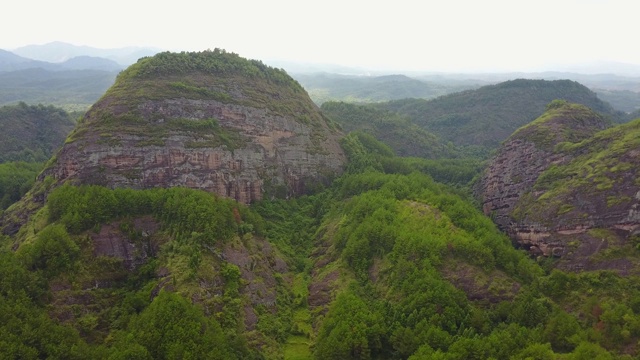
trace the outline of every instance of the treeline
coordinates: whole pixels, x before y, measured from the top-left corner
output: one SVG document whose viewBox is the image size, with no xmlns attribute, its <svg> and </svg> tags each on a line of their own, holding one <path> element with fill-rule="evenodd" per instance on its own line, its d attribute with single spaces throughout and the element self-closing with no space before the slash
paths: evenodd
<svg viewBox="0 0 640 360">
<path fill-rule="evenodd" d="M 158 188 L 141 191 L 129 189 L 118 189 L 112 190 L 99 186 L 86 186 L 78 187 L 66 184 L 59 187 L 49 195 L 47 200 L 49 221 L 63 223 L 70 233 L 77 234 L 118 218 L 152 215 L 161 221 L 172 236 L 178 239 L 185 237 L 198 236 L 204 241 L 210 243 L 227 240 L 243 229 L 242 224 L 251 225 L 253 231 L 261 231 L 262 227 L 260 218 L 244 206 L 226 198 L 222 198 L 210 193 L 177 187 L 173 188 Z"/>
<path fill-rule="evenodd" d="M 199 72 L 215 74 L 239 74 L 250 78 L 255 77 L 265 79 L 276 83 L 294 87 L 299 90 L 303 91 L 301 85 L 287 74 L 283 69 L 279 69 L 268 66 L 258 60 L 245 59 L 234 53 L 228 52 L 223 49 L 216 48 L 212 50 L 207 50 L 199 52 L 182 52 L 178 53 L 168 52 L 159 53 L 151 57 L 144 57 L 124 71 L 118 75 L 117 82 L 130 77 L 142 78 L 166 75 L 187 74 L 193 72 Z"/>
</svg>

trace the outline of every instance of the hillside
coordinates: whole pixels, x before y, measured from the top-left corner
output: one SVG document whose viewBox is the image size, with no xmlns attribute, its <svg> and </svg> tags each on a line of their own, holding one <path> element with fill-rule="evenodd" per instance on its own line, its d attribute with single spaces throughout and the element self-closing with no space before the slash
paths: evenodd
<svg viewBox="0 0 640 360">
<path fill-rule="evenodd" d="M 617 120 L 622 114 L 616 113 L 610 105 L 600 100 L 595 93 L 577 82 L 566 80 L 547 81 L 518 79 L 461 92 L 447 95 L 431 100 L 409 99 L 393 101 L 373 106 L 410 117 L 411 121 L 428 131 L 439 136 L 446 141 L 450 141 L 459 146 L 475 145 L 489 149 L 493 149 L 520 127 L 534 120 L 543 113 L 547 104 L 556 99 L 562 99 L 587 106 L 595 111 Z"/>
<path fill-rule="evenodd" d="M 622 274 L 638 274 L 640 269 L 635 248 L 640 221 L 636 214 L 638 205 L 638 155 L 640 122 L 636 120 L 626 124 L 603 130 L 608 125 L 601 116 L 582 106 L 557 101 L 550 104 L 547 112 L 535 121 L 519 129 L 505 142 L 491 162 L 479 185 L 485 214 L 490 215 L 518 243 L 533 253 L 559 258 L 558 267 L 570 270 L 614 269 Z"/>
<path fill-rule="evenodd" d="M 422 128 L 410 122 L 408 118 L 387 111 L 375 109 L 370 107 L 342 102 L 327 102 L 321 105 L 321 112 L 338 123 L 345 132 L 362 131 L 371 135 L 391 147 L 397 155 L 420 157 L 430 159 L 455 157 L 460 154 L 458 150 L 444 143 L 436 136 L 427 132 Z"/>
<path fill-rule="evenodd" d="M 69 359 L 155 358 L 260 359 L 377 359 L 596 358 L 610 359 L 624 354 L 635 355 L 640 332 L 636 303 L 640 296 L 638 279 L 606 272 L 566 273 L 557 270 L 547 273 L 536 262 L 512 247 L 509 240 L 465 198 L 417 171 L 408 175 L 375 170 L 385 163 L 406 161 L 377 151 L 381 144 L 360 142 L 359 137 L 349 135 L 342 142 L 349 156 L 349 170 L 323 191 L 291 200 L 266 199 L 248 206 L 197 190 L 180 188 L 139 190 L 63 185 L 50 193 L 45 204 L 16 236 L 0 238 L 0 248 L 16 250 L 0 253 L 0 282 L 2 353 L 12 358 L 57 356 Z"/>
<path fill-rule="evenodd" d="M 637 91 L 623 90 L 593 89 L 602 100 L 608 102 L 616 109 L 624 112 L 629 113 L 640 110 L 640 87 L 639 85 Z"/>
<path fill-rule="evenodd" d="M 37 161 L 42 162 L 48 160 L 56 150 L 62 146 L 67 136 L 75 126 L 75 121 L 68 112 L 53 106 L 29 105 L 22 102 L 16 105 L 0 107 L 0 163 L 12 161 Z"/>
</svg>

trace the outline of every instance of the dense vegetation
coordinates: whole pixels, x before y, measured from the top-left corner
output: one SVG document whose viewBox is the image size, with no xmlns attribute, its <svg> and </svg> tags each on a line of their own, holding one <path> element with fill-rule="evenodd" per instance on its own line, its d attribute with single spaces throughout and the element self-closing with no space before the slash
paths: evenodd
<svg viewBox="0 0 640 360">
<path fill-rule="evenodd" d="M 547 104 L 557 98 L 584 105 L 615 120 L 621 119 L 623 114 L 615 112 L 611 106 L 597 98 L 595 93 L 579 83 L 567 80 L 559 80 L 553 81 L 519 79 L 443 96 L 433 100 L 408 99 L 393 101 L 375 106 L 410 117 L 411 121 L 447 141 L 451 141 L 456 145 L 477 145 L 489 149 L 494 149 L 516 129 L 532 121 L 543 113 Z"/>
<path fill-rule="evenodd" d="M 469 145 L 458 146 L 449 141 L 445 141 L 442 137 L 429 132 L 420 126 L 412 122 L 409 117 L 385 110 L 363 105 L 351 104 L 343 102 L 326 102 L 321 107 L 322 112 L 339 124 L 345 132 L 362 132 L 370 135 L 387 145 L 399 156 L 420 158 L 419 162 L 428 159 L 436 159 L 440 160 L 432 165 L 437 167 L 447 159 L 449 163 L 454 162 L 464 162 L 470 165 L 480 166 L 479 161 L 487 155 L 487 150 L 479 146 Z"/>
<path fill-rule="evenodd" d="M 9 163 L 0 164 L 0 211 L 5 209 L 10 205 L 19 200 L 32 186 L 38 173 L 39 173 L 42 168 L 43 163 L 11 162 Z"/>
<path fill-rule="evenodd" d="M 636 277 L 624 278 L 606 271 L 574 275 L 552 270 L 513 248 L 509 240 L 460 191 L 435 181 L 410 159 L 394 157 L 387 147 L 362 134 L 352 134 L 343 141 L 351 161 L 347 173 L 322 192 L 292 200 L 266 200 L 248 207 L 199 191 L 179 188 L 146 190 L 108 189 L 96 186 L 61 186 L 50 193 L 46 204 L 14 238 L 4 238 L 2 249 L 18 246 L 18 251 L 0 252 L 0 262 L 1 350 L 12 357 L 37 358 L 234 358 L 449 359 L 523 358 L 611 359 L 636 352 L 635 345 L 640 337 L 640 283 Z M 94 255 L 94 246 L 104 231 L 118 235 L 137 248 L 132 262 L 120 256 Z M 273 277 L 277 308 L 254 304 L 252 288 Z M 232 256 L 247 249 L 265 249 L 265 240 L 277 249 L 275 259 L 255 251 L 247 263 Z M 255 330 L 246 329 L 247 306 L 258 315 Z M 289 265 L 283 274 L 266 265 L 280 257 Z M 142 218 L 160 227 L 150 232 L 137 227 Z M 312 289 L 327 285 L 329 297 L 323 298 Z"/>
<path fill-rule="evenodd" d="M 59 108 L 49 105 L 28 105 L 21 101 L 19 104 L 0 107 L 0 163 L 12 161 L 44 162 L 49 159 L 52 155 L 64 142 L 66 137 L 75 124 L 73 115 Z"/>
<path fill-rule="evenodd" d="M 367 133 L 391 147 L 398 156 L 411 156 L 429 159 L 459 157 L 461 151 L 453 147 L 451 143 L 446 144 L 438 137 L 426 131 L 418 125 L 414 124 L 406 117 L 391 112 L 370 107 L 342 102 L 325 102 L 321 107 L 322 112 L 327 116 L 338 123 L 345 132 L 360 131 Z"/>
<path fill-rule="evenodd" d="M 57 107 L 40 105 L 28 105 L 23 102 L 14 105 L 0 106 L 0 212 L 18 200 L 31 188 L 38 173 L 42 170 L 43 162 L 49 159 L 52 155 L 64 142 L 67 135 L 75 125 L 73 118 L 76 114 L 71 114 Z"/>
<path fill-rule="evenodd" d="M 483 165 L 479 160 L 502 134 L 534 114 L 544 97 L 571 94 L 594 102 L 603 113 L 613 113 L 577 83 L 520 80 L 428 101 L 405 100 L 372 106 L 327 102 L 322 111 L 349 132 L 341 141 L 349 160 L 343 175 L 311 195 L 288 199 L 266 199 L 248 206 L 209 193 L 180 187 L 143 190 L 58 184 L 50 177 L 38 182 L 24 198 L 35 201 L 15 205 L 38 207 L 14 236 L 0 235 L 0 354 L 5 358 L 135 359 L 631 359 L 638 356 L 640 339 L 640 278 L 607 271 L 567 273 L 554 269 L 554 259 L 532 259 L 481 213 L 469 189 Z M 198 121 L 186 118 L 165 119 L 151 128 L 139 111 L 140 102 L 170 98 L 202 99 L 253 106 L 284 114 L 314 113 L 300 96 L 305 91 L 282 71 L 217 49 L 199 53 L 163 54 L 143 59 L 119 75 L 115 85 L 90 112 L 68 141 L 75 141 L 82 131 L 97 131 L 105 142 L 114 130 L 143 137 L 147 144 L 161 146 L 167 133 L 184 130 L 196 135 L 215 134 L 208 146 L 239 147 L 245 140 L 237 132 L 222 128 L 214 118 Z M 548 150 L 576 154 L 575 160 L 547 170 L 534 186 L 557 199 L 568 188 L 580 189 L 588 183 L 603 191 L 616 185 L 617 175 L 627 173 L 638 184 L 630 159 L 640 144 L 639 121 L 605 130 L 585 140 L 581 129 L 563 129 L 564 142 L 551 146 L 547 139 L 556 135 L 543 118 L 518 130 Z M 8 162 L 0 165 L 0 209 L 9 205 L 28 190 L 41 163 Z M 52 107 L 21 105 L 0 109 L 8 113 L 48 113 L 47 118 L 64 119 L 66 113 Z M 546 107 L 555 115 L 568 109 L 580 120 L 587 108 L 557 99 Z M 45 160 L 47 153 L 29 147 L 7 159 Z M 636 244 L 623 250 L 638 258 Z M 107 105 L 117 107 L 118 113 L 106 111 Z M 626 199 L 613 198 L 612 207 Z M 304 124 L 318 120 L 300 117 Z"/>
</svg>

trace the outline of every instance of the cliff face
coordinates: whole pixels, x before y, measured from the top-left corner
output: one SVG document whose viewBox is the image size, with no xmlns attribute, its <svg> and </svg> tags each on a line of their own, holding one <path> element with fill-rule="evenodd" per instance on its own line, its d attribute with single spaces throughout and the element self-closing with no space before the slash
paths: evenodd
<svg viewBox="0 0 640 360">
<path fill-rule="evenodd" d="M 199 53 L 161 54 L 141 60 L 119 75 L 113 87 L 94 105 L 71 135 L 52 166 L 45 170 L 41 177 L 51 176 L 60 182 L 69 180 L 84 184 L 96 184 L 112 187 L 144 188 L 182 186 L 205 190 L 246 203 L 261 199 L 264 195 L 286 196 L 299 194 L 341 172 L 345 157 L 338 143 L 339 133 L 322 115 L 302 88 L 282 71 L 217 50 Z"/>
<path fill-rule="evenodd" d="M 475 190 L 481 199 L 484 213 L 492 218 L 515 242 L 535 255 L 559 257 L 558 267 L 570 270 L 615 269 L 623 273 L 637 272 L 636 266 L 626 257 L 635 251 L 635 236 L 640 230 L 640 184 L 637 180 L 637 171 L 640 160 L 640 141 L 636 139 L 640 125 L 637 121 L 602 131 L 607 124 L 601 117 L 582 106 L 554 101 L 543 116 L 517 131 L 506 141 L 492 160 Z"/>
</svg>

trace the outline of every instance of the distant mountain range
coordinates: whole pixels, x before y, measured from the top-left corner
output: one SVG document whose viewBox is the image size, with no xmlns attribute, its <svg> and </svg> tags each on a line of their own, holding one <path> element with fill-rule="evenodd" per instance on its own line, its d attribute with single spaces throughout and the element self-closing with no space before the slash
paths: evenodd
<svg viewBox="0 0 640 360">
<path fill-rule="evenodd" d="M 319 105 L 327 101 L 341 101 L 365 103 L 414 98 L 430 99 L 450 93 L 516 79 L 562 80 L 567 79 L 579 82 L 597 93 L 600 98 L 610 103 L 618 110 L 628 113 L 640 110 L 640 66 L 631 64 L 605 63 L 570 66 L 558 66 L 555 71 L 536 72 L 484 73 L 391 72 L 376 71 L 369 69 L 326 64 L 315 64 L 281 61 L 266 61 L 269 65 L 284 69 L 305 88 L 313 100 Z M 89 106 L 112 84 L 116 74 L 142 57 L 151 56 L 164 50 L 145 47 L 131 47 L 103 49 L 60 42 L 52 42 L 45 44 L 24 46 L 10 51 L 0 49 L 0 105 L 24 101 L 28 103 L 51 103 L 70 110 Z M 47 86 L 53 78 L 56 82 L 51 94 L 47 93 Z M 58 73 L 44 76 L 35 69 Z"/>
<path fill-rule="evenodd" d="M 41 45 L 29 45 L 8 51 L 0 49 L 0 105 L 11 104 L 21 101 L 32 104 L 41 103 L 61 106 L 68 110 L 79 110 L 86 109 L 98 99 L 114 81 L 117 73 L 142 57 L 154 55 L 162 50 L 158 49 L 134 47 L 111 49 L 100 49 L 87 46 L 78 46 L 61 42 L 54 42 Z"/>
<path fill-rule="evenodd" d="M 55 63 L 61 63 L 73 58 L 81 56 L 98 57 L 108 59 L 118 64 L 123 68 L 134 63 L 141 57 L 150 56 L 162 51 L 162 49 L 143 47 L 130 47 L 107 49 L 103 49 L 86 46 L 79 46 L 62 42 L 52 42 L 47 44 L 37 45 L 28 45 L 12 50 L 13 53 L 30 59 Z"/>
<path fill-rule="evenodd" d="M 122 70 L 123 66 L 114 61 L 105 58 L 82 55 L 71 58 L 59 63 L 55 63 L 27 58 L 5 50 L 0 50 L 0 73 L 7 72 L 39 68 L 44 70 L 53 71 L 76 70 L 99 70 L 112 72 Z"/>
</svg>

